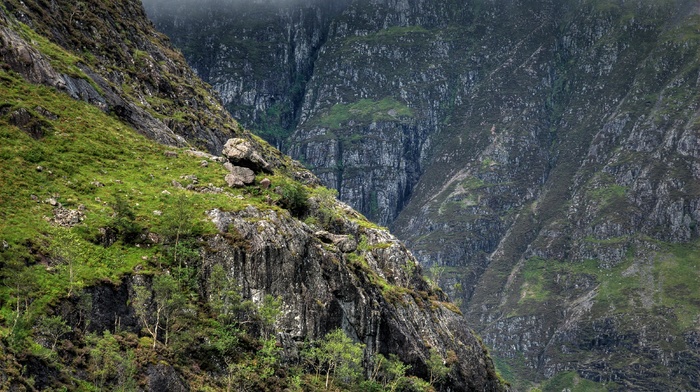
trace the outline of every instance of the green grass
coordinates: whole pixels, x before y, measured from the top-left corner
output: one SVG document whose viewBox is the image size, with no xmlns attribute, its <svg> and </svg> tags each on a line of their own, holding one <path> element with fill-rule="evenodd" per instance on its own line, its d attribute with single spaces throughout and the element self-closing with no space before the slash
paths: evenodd
<svg viewBox="0 0 700 392">
<path fill-rule="evenodd" d="M 550 267 L 549 263 L 542 259 L 535 258 L 528 260 L 522 272 L 524 282 L 521 288 L 521 291 L 519 303 L 525 303 L 531 301 L 542 302 L 550 298 L 551 294 L 547 289 L 545 285 L 545 280 L 547 277 L 547 273 Z"/>
<path fill-rule="evenodd" d="M 77 66 L 82 62 L 81 58 L 69 52 L 57 45 L 53 43 L 43 36 L 37 33 L 28 26 L 20 22 L 16 22 L 19 28 L 17 30 L 24 39 L 35 47 L 42 54 L 49 58 L 51 65 L 56 71 L 78 78 L 86 80 L 99 92 L 102 90 Z"/>
<path fill-rule="evenodd" d="M 654 274 L 662 283 L 662 289 L 658 294 L 660 304 L 674 310 L 680 327 L 684 330 L 696 326 L 700 316 L 700 291 L 698 287 L 700 280 L 700 241 L 690 244 L 667 245 L 668 255 L 656 257 L 655 263 Z"/>
<path fill-rule="evenodd" d="M 201 158 L 192 157 L 182 152 L 175 158 L 166 157 L 164 153 L 168 148 L 146 139 L 114 118 L 87 103 L 73 100 L 51 88 L 29 84 L 12 74 L 0 70 L 0 90 L 6 114 L 0 117 L 0 166 L 4 169 L 0 181 L 0 237 L 9 247 L 0 252 L 0 257 L 6 265 L 16 265 L 23 281 L 32 282 L 34 299 L 31 312 L 40 313 L 44 307 L 75 290 L 102 280 L 117 281 L 140 263 L 147 267 L 159 252 L 158 246 L 134 247 L 119 242 L 109 247 L 96 244 L 93 239 L 99 236 L 99 228 L 108 226 L 114 212 L 112 206 L 117 195 L 128 202 L 135 215 L 135 223 L 146 231 L 159 231 L 163 225 L 163 218 L 153 212 L 174 209 L 179 201 L 186 200 L 204 233 L 212 233 L 215 229 L 206 219 L 204 211 L 213 208 L 236 210 L 251 204 L 266 208 L 275 208 L 265 203 L 263 193 L 242 198 L 231 197 L 244 192 L 230 190 L 231 194 L 205 194 L 174 188 L 172 181 L 188 184 L 184 176 L 196 175 L 200 185 L 212 184 L 224 188 L 225 169 L 217 164 L 200 167 Z M 82 205 L 85 209 L 84 222 L 72 228 L 56 227 L 48 222 L 53 216 L 53 207 L 45 201 L 53 197 L 66 208 L 75 209 Z M 24 108 L 45 125 L 45 136 L 38 141 L 9 122 L 10 113 Z M 73 267 L 54 261 L 53 252 L 69 237 L 79 253 L 72 255 Z M 6 322 L 12 310 L 9 306 L 19 294 L 11 284 L 0 287 L 3 309 L 3 318 Z M 36 107 L 52 113 L 57 119 L 44 118 Z M 4 269 L 2 278 L 13 278 L 12 270 Z M 73 280 L 67 279 L 71 268 Z M 281 179 L 273 177 L 273 183 Z"/>
<path fill-rule="evenodd" d="M 662 37 L 663 39 L 676 44 L 692 45 L 694 46 L 700 44 L 700 15 L 693 15 L 689 17 L 682 23 L 676 27 L 665 32 Z"/>
<path fill-rule="evenodd" d="M 8 249 L 0 251 L 0 259 L 15 269 L 3 269 L 3 278 L 14 278 L 11 271 L 21 271 L 16 282 L 33 282 L 30 289 L 33 303 L 28 312 L 37 315 L 61 298 L 100 281 L 117 282 L 139 265 L 147 272 L 161 267 L 155 260 L 162 259 L 161 248 L 156 244 L 138 247 L 120 241 L 107 247 L 99 243 L 100 229 L 111 224 L 115 210 L 113 206 L 117 197 L 125 200 L 134 214 L 134 223 L 145 232 L 159 233 L 167 223 L 165 216 L 184 201 L 203 234 L 214 233 L 216 228 L 205 217 L 205 211 L 215 208 L 234 211 L 253 205 L 258 208 L 280 210 L 281 196 L 272 190 L 277 186 L 288 186 L 291 180 L 283 174 L 266 175 L 272 182 L 271 189 L 228 189 L 222 194 L 201 193 L 175 188 L 173 180 L 187 186 L 191 181 L 183 177 L 195 175 L 199 186 L 211 185 L 224 188 L 225 168 L 212 162 L 207 168 L 200 165 L 201 160 L 176 149 L 178 157 L 167 157 L 165 152 L 173 149 L 158 144 L 139 135 L 115 118 L 84 102 L 73 100 L 51 88 L 29 84 L 14 74 L 0 71 L 0 94 L 4 100 L 4 115 L 0 117 L 0 165 L 4 168 L 0 180 L 0 238 L 8 243 Z M 53 217 L 53 206 L 46 202 L 51 197 L 68 209 L 85 208 L 84 221 L 72 228 L 57 227 L 49 222 Z M 9 122 L 11 113 L 24 108 L 45 126 L 45 135 L 37 140 Z M 347 213 L 336 209 L 333 192 L 321 187 L 302 187 L 308 197 L 316 197 L 329 220 L 343 218 Z M 2 325 L 7 326 L 13 317 L 13 304 L 23 295 L 12 282 L 0 288 Z M 69 256 L 73 263 L 56 262 L 56 249 L 66 249 L 65 243 L 74 244 L 68 248 L 81 250 Z M 373 282 L 390 295 L 403 291 L 374 275 Z M 348 217 L 367 229 L 377 227 L 357 214 Z M 357 253 L 348 260 L 366 270 L 362 254 Z M 46 110 L 52 114 L 50 119 L 42 115 Z"/>
<path fill-rule="evenodd" d="M 667 244 L 659 243 L 661 250 L 655 254 L 651 254 L 649 262 L 636 260 L 631 250 L 627 259 L 611 268 L 603 268 L 597 260 L 574 263 L 533 258 L 528 260 L 521 271 L 521 285 L 519 289 L 519 305 L 540 303 L 546 301 L 562 301 L 572 294 L 562 289 L 555 281 L 585 275 L 596 278 L 597 290 L 591 315 L 602 315 L 610 312 L 622 314 L 629 312 L 654 314 L 658 309 L 663 308 L 671 310 L 675 317 L 668 320 L 679 330 L 683 331 L 694 326 L 700 316 L 700 291 L 697 286 L 700 281 L 700 242 L 687 244 Z M 604 245 L 630 241 L 627 237 L 593 242 Z M 521 306 L 519 311 L 526 311 L 527 306 Z"/>
<path fill-rule="evenodd" d="M 609 390 L 606 385 L 581 378 L 579 375 L 574 372 L 567 372 L 563 373 L 560 373 L 551 379 L 546 381 L 543 385 L 541 389 L 542 392 L 560 392 L 564 390 L 572 392 L 604 392 Z"/>
<path fill-rule="evenodd" d="M 339 104 L 335 105 L 326 113 L 319 118 L 313 120 L 313 124 L 326 127 L 332 129 L 339 129 L 350 121 L 363 122 L 395 121 L 413 117 L 413 111 L 405 105 L 392 98 L 385 98 L 379 101 L 375 101 L 368 99 L 363 99 L 351 104 Z"/>
</svg>

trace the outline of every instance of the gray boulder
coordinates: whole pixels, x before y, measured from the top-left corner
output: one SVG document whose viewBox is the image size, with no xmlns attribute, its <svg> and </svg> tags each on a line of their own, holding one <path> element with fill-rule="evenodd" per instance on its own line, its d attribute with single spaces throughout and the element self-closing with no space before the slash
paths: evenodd
<svg viewBox="0 0 700 392">
<path fill-rule="evenodd" d="M 270 164 L 264 160 L 260 154 L 256 151 L 252 144 L 244 139 L 238 138 L 228 139 L 225 145 L 222 153 L 232 164 L 245 167 L 257 172 L 262 171 L 271 172 Z"/>
</svg>

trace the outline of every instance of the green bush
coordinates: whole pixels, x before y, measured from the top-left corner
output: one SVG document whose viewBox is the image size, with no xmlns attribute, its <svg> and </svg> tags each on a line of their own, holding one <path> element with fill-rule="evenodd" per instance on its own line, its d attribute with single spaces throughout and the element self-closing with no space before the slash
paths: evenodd
<svg viewBox="0 0 700 392">
<path fill-rule="evenodd" d="M 143 230 L 136 221 L 136 216 L 128 202 L 118 194 L 116 194 L 114 203 L 111 205 L 114 212 L 111 222 L 108 225 L 108 230 L 112 230 L 116 236 L 126 244 L 134 244 Z"/>
<path fill-rule="evenodd" d="M 290 182 L 292 181 L 281 184 L 279 188 L 279 193 L 281 197 L 280 202 L 281 206 L 291 212 L 295 216 L 300 216 L 304 214 L 308 208 L 308 193 L 304 187 L 304 186 L 296 182 Z"/>
</svg>

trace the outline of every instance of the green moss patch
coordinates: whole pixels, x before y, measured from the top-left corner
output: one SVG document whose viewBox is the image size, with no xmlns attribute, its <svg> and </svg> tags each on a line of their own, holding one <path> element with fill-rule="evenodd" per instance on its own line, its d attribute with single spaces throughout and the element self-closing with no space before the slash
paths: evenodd
<svg viewBox="0 0 700 392">
<path fill-rule="evenodd" d="M 368 99 L 363 99 L 354 103 L 348 104 L 339 104 L 335 105 L 325 114 L 313 121 L 313 125 L 321 126 L 333 129 L 338 129 L 352 121 L 360 123 L 364 123 L 386 121 L 398 121 L 408 118 L 413 118 L 413 111 L 405 105 L 392 98 L 385 98 L 379 101 L 375 101 Z"/>
</svg>

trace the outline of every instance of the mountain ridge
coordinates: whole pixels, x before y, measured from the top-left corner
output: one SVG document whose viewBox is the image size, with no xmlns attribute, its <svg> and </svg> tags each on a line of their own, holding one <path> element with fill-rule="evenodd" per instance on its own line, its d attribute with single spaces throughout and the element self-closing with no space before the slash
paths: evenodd
<svg viewBox="0 0 700 392">
<path fill-rule="evenodd" d="M 0 384 L 9 390 L 97 390 L 105 388 L 160 391 L 202 389 L 311 390 L 377 388 L 400 385 L 411 390 L 505 390 L 483 345 L 442 291 L 425 281 L 414 258 L 397 239 L 341 202 L 308 171 L 235 123 L 162 36 L 153 30 L 138 1 L 122 0 L 96 3 L 7 1 L 0 8 L 0 89 L 4 100 L 0 109 L 0 158 L 3 170 L 0 204 L 0 271 L 4 283 L 0 289 Z M 317 354 L 336 327 L 346 339 L 340 341 L 358 356 L 329 363 Z M 385 364 L 400 365 L 402 371 L 389 374 Z"/>
<path fill-rule="evenodd" d="M 691 1 L 473 2 L 466 5 L 448 1 L 432 2 L 406 1 L 351 2 L 330 24 L 328 41 L 320 50 L 306 89 L 298 124 L 289 130 L 286 151 L 309 166 L 327 186 L 338 188 L 341 198 L 376 221 L 390 226 L 451 296 L 462 302 L 462 309 L 497 356 L 502 371 L 524 379 L 520 388 L 566 386 L 586 379 L 602 390 L 673 388 L 697 389 L 697 323 L 698 317 L 696 272 L 698 203 L 697 122 L 698 28 L 697 5 Z M 159 28 L 173 15 L 153 8 L 149 14 Z M 224 39 L 226 33 L 213 28 L 202 32 L 212 43 Z M 213 66 L 217 80 L 236 81 L 236 76 Z M 239 37 L 266 40 L 253 29 Z M 246 109 L 251 113 L 265 113 L 270 105 Z M 196 52 L 197 39 L 190 39 L 188 48 Z M 179 31 L 163 29 L 177 41 Z M 222 56 L 235 69 L 238 63 Z"/>
</svg>

